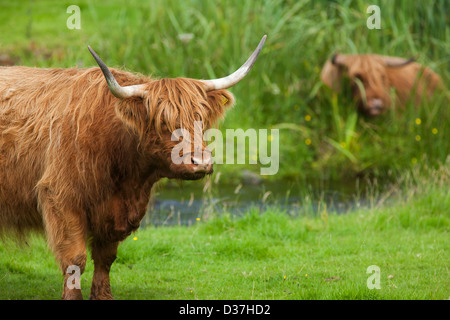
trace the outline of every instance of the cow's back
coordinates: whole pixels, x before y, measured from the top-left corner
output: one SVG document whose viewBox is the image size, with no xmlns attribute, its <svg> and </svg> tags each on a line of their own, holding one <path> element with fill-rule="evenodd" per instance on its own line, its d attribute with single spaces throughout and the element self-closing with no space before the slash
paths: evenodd
<svg viewBox="0 0 450 320">
<path fill-rule="evenodd" d="M 411 93 L 415 93 L 415 103 L 419 104 L 425 92 L 427 97 L 429 97 L 437 90 L 443 90 L 444 88 L 441 77 L 430 69 L 429 67 L 425 67 L 418 63 L 413 62 L 403 67 L 395 68 L 388 68 L 388 76 L 390 84 L 395 88 L 400 101 L 404 105 L 411 97 Z"/>
</svg>

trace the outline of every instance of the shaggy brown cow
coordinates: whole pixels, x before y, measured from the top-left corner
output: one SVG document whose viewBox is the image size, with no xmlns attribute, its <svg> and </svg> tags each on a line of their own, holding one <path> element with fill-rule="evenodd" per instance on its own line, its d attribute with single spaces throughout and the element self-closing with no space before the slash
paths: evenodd
<svg viewBox="0 0 450 320">
<path fill-rule="evenodd" d="M 412 93 L 415 92 L 414 101 L 417 105 L 420 101 L 425 91 L 428 97 L 439 87 L 443 87 L 442 82 L 439 76 L 428 68 L 414 62 L 414 59 L 407 60 L 402 58 L 383 56 L 371 54 L 351 55 L 335 54 L 332 59 L 326 62 L 321 73 L 321 78 L 324 83 L 336 91 L 340 91 L 342 77 L 345 76 L 351 79 L 352 93 L 360 111 L 370 116 L 376 116 L 385 112 L 391 105 L 390 89 L 394 88 L 396 92 L 396 97 L 400 106 L 404 106 L 411 97 Z"/>
<path fill-rule="evenodd" d="M 137 229 L 146 211 L 152 187 L 160 178 L 199 179 L 212 172 L 211 154 L 203 147 L 203 160 L 193 157 L 194 152 L 182 155 L 191 159 L 188 163 L 175 164 L 171 160 L 171 150 L 178 141 L 172 141 L 172 132 L 180 127 L 193 132 L 194 120 L 202 121 L 205 129 L 215 122 L 234 101 L 232 94 L 226 90 L 241 80 L 249 71 L 263 46 L 266 36 L 264 36 L 257 48 L 244 65 L 228 77 L 210 80 L 197 80 L 184 78 L 168 79 L 152 79 L 113 69 L 109 70 L 96 54 L 89 48 L 101 68 L 73 69 L 43 69 L 23 67 L 0 67 L 0 231 L 22 236 L 32 228 L 45 231 L 49 245 L 55 254 L 65 277 L 62 298 L 67 299 L 82 299 L 81 290 L 66 281 L 73 276 L 67 273 L 68 268 L 83 272 L 86 262 L 86 246 L 90 245 L 95 266 L 90 299 L 112 299 L 109 277 L 110 267 L 116 257 L 118 244 Z"/>
</svg>

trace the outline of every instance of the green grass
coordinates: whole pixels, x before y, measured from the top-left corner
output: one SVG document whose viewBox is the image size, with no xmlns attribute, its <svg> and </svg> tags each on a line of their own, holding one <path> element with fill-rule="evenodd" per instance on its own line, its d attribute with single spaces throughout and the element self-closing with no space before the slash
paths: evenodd
<svg viewBox="0 0 450 320">
<path fill-rule="evenodd" d="M 343 215 L 323 210 L 317 216 L 307 209 L 297 217 L 274 208 L 263 213 L 252 211 L 239 218 L 226 215 L 199 222 L 190 227 L 151 227 L 141 230 L 122 244 L 110 278 L 116 299 L 448 299 L 450 294 L 448 242 L 450 197 L 448 192 L 449 116 L 448 99 L 444 94 L 422 103 L 419 108 L 409 106 L 400 114 L 390 113 L 377 119 L 368 119 L 357 115 L 349 94 L 336 95 L 322 85 L 319 76 L 322 65 L 336 51 L 347 53 L 375 53 L 407 57 L 414 55 L 422 63 L 439 72 L 445 83 L 449 83 L 450 26 L 447 0 L 407 1 L 373 0 L 381 8 L 382 30 L 369 30 L 366 26 L 368 1 L 293 1 L 285 0 L 247 1 L 229 0 L 75 1 L 0 1 L 0 53 L 16 59 L 16 64 L 41 67 L 87 67 L 95 64 L 86 47 L 90 44 L 108 65 L 160 77 L 214 78 L 229 74 L 244 62 L 264 34 L 268 35 L 265 47 L 248 77 L 231 89 L 238 102 L 219 128 L 280 128 L 280 172 L 271 179 L 290 178 L 301 182 L 310 179 L 328 180 L 369 176 L 393 182 L 394 187 L 373 199 L 374 206 Z M 8 242 L 0 244 L 0 299 L 60 299 L 63 282 L 58 266 L 42 238 L 32 237 L 20 248 Z M 214 172 L 222 172 L 221 183 L 236 179 L 243 167 L 259 173 L 259 166 L 239 165 L 219 165 Z M 82 30 L 66 29 L 66 8 L 73 3 L 81 7 Z M 368 290 L 366 268 L 375 264 L 381 268 L 381 290 Z M 93 267 L 89 262 L 82 280 L 83 295 L 88 296 Z M 178 35 L 191 32 L 195 37 L 188 43 L 181 43 Z"/>
<path fill-rule="evenodd" d="M 115 299 L 344 299 L 448 299 L 450 295 L 449 263 L 450 196 L 448 192 L 449 178 L 448 167 L 431 174 L 434 178 L 426 185 L 422 176 L 409 177 L 404 191 L 391 198 L 392 203 L 370 208 L 364 208 L 345 214 L 322 211 L 319 216 L 307 211 L 295 217 L 274 208 L 262 213 L 252 209 L 241 217 L 226 215 L 196 222 L 194 226 L 152 227 L 141 229 L 120 245 L 117 259 L 111 270 L 111 282 Z M 11 243 L 0 244 L 0 299 L 60 299 L 62 280 L 58 266 L 42 238 L 32 237 L 22 249 Z M 381 290 L 367 288 L 367 268 L 373 265 L 379 266 Z M 84 298 L 88 297 L 94 265 L 89 261 L 81 282 Z M 417 179 L 423 183 L 412 184 Z"/>
<path fill-rule="evenodd" d="M 418 56 L 419 61 L 440 73 L 445 83 L 449 83 L 450 26 L 446 0 L 404 1 L 379 0 L 370 2 L 381 7 L 381 30 L 371 30 L 366 27 L 368 1 L 285 1 L 281 0 L 251 1 L 228 0 L 212 1 L 197 0 L 107 1 L 12 1 L 0 0 L 0 52 L 16 58 L 19 64 L 42 67 L 95 66 L 94 62 L 87 49 L 90 44 L 109 65 L 159 77 L 179 77 L 206 78 L 221 77 L 233 71 L 242 64 L 264 34 L 269 35 L 265 46 L 250 76 L 230 90 L 236 95 L 237 105 L 227 116 L 220 128 L 280 128 L 280 172 L 271 179 L 288 178 L 301 179 L 314 177 L 337 179 L 359 175 L 385 177 L 390 173 L 399 174 L 416 166 L 437 166 L 445 162 L 449 153 L 448 98 L 443 94 L 430 101 L 424 101 L 419 108 L 408 107 L 406 111 L 398 115 L 391 113 L 375 120 L 357 116 L 349 94 L 336 96 L 321 83 L 319 76 L 321 68 L 335 51 L 346 53 L 375 53 L 405 57 Z M 233 180 L 244 167 L 259 173 L 258 165 L 225 165 L 217 166 L 216 172 L 223 171 L 222 179 Z M 81 30 L 68 30 L 66 8 L 73 4 L 79 5 L 81 12 Z M 177 36 L 191 32 L 194 36 L 190 42 L 184 44 Z M 421 118 L 421 125 L 414 124 L 417 118 Z"/>
</svg>

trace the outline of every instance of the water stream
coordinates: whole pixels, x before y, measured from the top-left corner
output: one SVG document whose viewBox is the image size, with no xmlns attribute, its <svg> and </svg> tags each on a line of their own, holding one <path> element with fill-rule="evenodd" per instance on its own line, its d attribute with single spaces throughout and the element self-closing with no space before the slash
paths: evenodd
<svg viewBox="0 0 450 320">
<path fill-rule="evenodd" d="M 345 182 L 339 181 L 315 181 L 308 183 L 303 182 L 283 181 L 272 182 L 225 184 L 215 182 L 211 179 L 192 182 L 170 182 L 156 188 L 150 202 L 149 209 L 141 224 L 142 228 L 149 225 L 161 226 L 166 225 L 191 225 L 200 220 L 226 213 L 234 215 L 242 215 L 255 208 L 262 211 L 272 207 L 286 212 L 293 216 L 320 213 L 324 211 L 339 213 L 345 213 L 362 206 L 371 206 L 378 195 L 375 188 L 371 183 L 358 181 L 359 180 Z"/>
</svg>

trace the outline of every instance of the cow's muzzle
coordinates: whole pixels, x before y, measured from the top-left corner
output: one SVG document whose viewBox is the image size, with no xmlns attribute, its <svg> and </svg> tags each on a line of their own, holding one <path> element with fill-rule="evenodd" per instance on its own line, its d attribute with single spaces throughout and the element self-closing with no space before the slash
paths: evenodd
<svg viewBox="0 0 450 320">
<path fill-rule="evenodd" d="M 376 116 L 381 114 L 384 112 L 385 106 L 383 100 L 378 98 L 376 98 L 368 100 L 367 104 L 366 111 L 370 116 Z"/>
<path fill-rule="evenodd" d="M 205 150 L 199 155 L 195 154 L 191 154 L 191 163 L 190 167 L 191 167 L 193 172 L 196 173 L 210 174 L 213 172 L 213 168 L 212 157 L 211 153 L 209 150 Z"/>
</svg>

